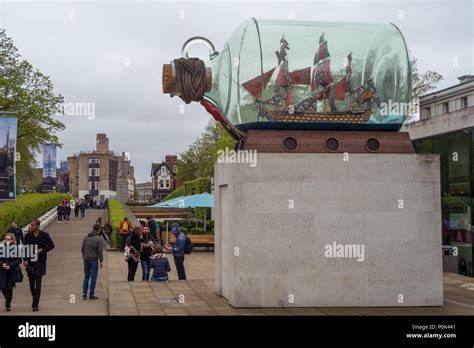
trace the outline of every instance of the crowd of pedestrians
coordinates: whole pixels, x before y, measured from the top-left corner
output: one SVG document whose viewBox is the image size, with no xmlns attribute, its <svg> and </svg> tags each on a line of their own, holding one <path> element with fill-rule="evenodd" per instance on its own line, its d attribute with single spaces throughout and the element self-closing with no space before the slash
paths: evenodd
<svg viewBox="0 0 474 348">
<path fill-rule="evenodd" d="M 191 254 L 193 246 L 186 234 L 181 231 L 178 224 L 172 224 L 171 230 L 175 237 L 174 245 L 163 242 L 163 227 L 153 219 L 141 220 L 138 226 L 134 226 L 126 216 L 120 223 L 121 250 L 125 255 L 125 259 L 128 265 L 127 281 L 134 281 L 139 264 L 142 270 L 142 281 L 153 281 L 157 282 L 168 281 L 168 274 L 171 270 L 170 263 L 165 254 L 172 254 L 179 280 L 185 280 L 186 276 L 184 264 L 185 254 Z M 38 311 L 40 301 L 43 278 L 46 274 L 48 253 L 55 248 L 54 242 L 48 233 L 40 229 L 41 221 L 35 218 L 30 224 L 26 235 L 13 219 L 1 245 L 2 249 L 13 248 L 21 248 L 35 250 L 35 254 L 24 255 L 20 252 L 8 254 L 2 252 L 0 256 L 0 288 L 5 298 L 5 305 L 6 311 L 11 311 L 11 306 L 14 290 L 17 284 L 23 282 L 23 274 L 21 265 L 23 265 L 28 279 L 32 300 L 32 311 Z M 108 222 L 104 222 L 103 217 L 99 217 L 95 222 L 90 232 L 84 237 L 81 249 L 83 261 L 84 275 L 82 290 L 83 299 L 98 300 L 95 291 L 99 271 L 103 266 L 103 251 L 106 244 L 112 240 L 112 225 Z M 69 224 L 71 220 L 70 216 L 73 211 L 75 219 L 84 219 L 88 204 L 83 200 L 74 199 L 70 200 L 64 199 L 57 205 L 57 222 Z"/>
<path fill-rule="evenodd" d="M 171 229 L 175 237 L 175 241 L 173 245 L 163 243 L 163 230 L 161 225 L 158 226 L 156 222 L 151 217 L 147 220 L 141 220 L 138 226 L 134 227 L 126 216 L 120 223 L 121 246 L 121 250 L 125 255 L 125 260 L 128 265 L 128 272 L 127 281 L 134 281 L 139 264 L 141 265 L 142 273 L 142 281 L 168 281 L 168 274 L 171 270 L 169 262 L 164 253 L 172 253 L 179 280 L 185 280 L 186 276 L 184 264 L 185 254 L 191 254 L 193 246 L 187 235 L 181 231 L 178 224 L 172 224 Z"/>
</svg>

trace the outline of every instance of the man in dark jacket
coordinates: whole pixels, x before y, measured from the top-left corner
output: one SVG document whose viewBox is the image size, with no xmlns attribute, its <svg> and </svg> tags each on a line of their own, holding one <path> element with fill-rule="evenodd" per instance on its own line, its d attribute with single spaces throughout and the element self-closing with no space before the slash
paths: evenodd
<svg viewBox="0 0 474 348">
<path fill-rule="evenodd" d="M 24 244 L 24 237 L 22 229 L 18 226 L 15 220 L 12 220 L 10 229 L 6 232 L 14 234 L 16 241 L 17 244 Z"/>
<path fill-rule="evenodd" d="M 99 298 L 95 296 L 95 290 L 99 267 L 99 262 L 102 269 L 103 265 L 103 239 L 99 236 L 100 226 L 101 225 L 95 224 L 92 231 L 84 238 L 82 246 L 82 255 L 84 262 L 84 271 L 83 294 L 83 299 L 86 301 L 88 289 L 89 291 L 89 299 L 95 300 Z M 89 279 L 90 281 L 90 288 L 89 285 Z"/>
<path fill-rule="evenodd" d="M 46 271 L 47 253 L 52 250 L 55 246 L 49 234 L 46 232 L 40 230 L 40 222 L 38 219 L 34 219 L 30 225 L 30 231 L 25 235 L 24 242 L 25 245 L 34 245 L 38 248 L 36 258 L 24 258 L 24 264 L 27 270 L 29 280 L 30 290 L 33 298 L 32 307 L 33 312 L 38 310 L 41 293 L 42 277 L 46 275 Z"/>
<path fill-rule="evenodd" d="M 149 217 L 148 220 L 148 225 L 150 232 L 151 235 L 154 240 L 157 240 L 157 225 L 155 221 L 152 217 Z"/>
<path fill-rule="evenodd" d="M 178 224 L 173 223 L 171 227 L 172 231 L 176 238 L 172 250 L 175 264 L 179 279 L 180 280 L 186 280 L 186 275 L 184 265 L 184 251 L 186 246 L 187 240 L 186 236 L 180 229 Z"/>
</svg>

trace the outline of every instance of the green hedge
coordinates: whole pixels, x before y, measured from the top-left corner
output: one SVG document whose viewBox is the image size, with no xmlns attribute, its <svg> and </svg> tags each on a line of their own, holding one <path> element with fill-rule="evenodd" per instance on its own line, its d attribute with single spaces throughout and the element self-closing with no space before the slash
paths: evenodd
<svg viewBox="0 0 474 348">
<path fill-rule="evenodd" d="M 112 227 L 112 241 L 111 246 L 114 248 L 120 248 L 121 244 L 121 240 L 119 228 L 120 222 L 127 215 L 123 206 L 121 202 L 117 200 L 109 199 L 108 204 L 108 220 Z"/>
<path fill-rule="evenodd" d="M 10 226 L 13 219 L 15 219 L 20 227 L 23 227 L 29 224 L 33 219 L 38 218 L 56 206 L 62 199 L 66 198 L 70 199 L 70 195 L 63 193 L 34 193 L 30 194 L 24 194 L 18 195 L 15 201 L 10 201 L 0 204 L 0 238 L 4 235 Z"/>
<path fill-rule="evenodd" d="M 166 201 L 180 196 L 185 196 L 203 193 L 211 193 L 211 180 L 208 176 L 204 178 L 200 178 L 192 181 L 185 182 L 184 185 L 175 190 L 163 199 L 162 201 Z"/>
<path fill-rule="evenodd" d="M 191 231 L 192 234 L 197 235 L 202 235 L 207 234 L 207 230 L 204 228 L 192 228 Z"/>
</svg>

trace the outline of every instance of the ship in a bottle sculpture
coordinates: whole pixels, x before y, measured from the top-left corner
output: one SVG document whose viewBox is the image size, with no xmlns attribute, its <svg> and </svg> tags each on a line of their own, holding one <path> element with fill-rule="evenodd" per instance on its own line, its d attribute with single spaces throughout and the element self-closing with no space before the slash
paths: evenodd
<svg viewBox="0 0 474 348">
<path fill-rule="evenodd" d="M 406 119 L 411 90 L 411 71 L 406 44 L 400 31 L 394 24 L 366 24 L 257 20 L 253 18 L 243 23 L 234 33 L 221 51 L 217 52 L 210 41 L 202 37 L 195 37 L 184 43 L 181 57 L 163 66 L 163 92 L 181 97 L 186 103 L 199 102 L 238 140 L 245 137 L 249 130 L 277 130 L 364 131 L 398 131 Z M 201 59 L 188 57 L 188 48 L 197 43 L 205 44 L 209 49 L 209 59 L 206 63 Z"/>
<path fill-rule="evenodd" d="M 345 75 L 335 82 L 332 76 L 330 66 L 331 59 L 327 42 L 322 34 L 319 40 L 319 46 L 314 58 L 313 66 L 296 71 L 290 72 L 288 58 L 289 44 L 283 36 L 280 42 L 280 48 L 276 53 L 278 61 L 277 67 L 250 81 L 243 83 L 242 87 L 255 97 L 256 101 L 259 105 L 259 117 L 264 117 L 272 122 L 333 123 L 352 123 L 356 124 L 367 123 L 372 112 L 373 106 L 378 106 L 378 98 L 375 86 L 371 78 L 353 91 L 351 82 L 352 68 L 352 53 L 347 54 L 347 64 L 345 68 Z M 293 89 L 294 85 L 310 85 L 312 94 L 301 100 L 293 100 Z M 264 89 L 266 89 L 269 81 L 274 79 L 274 94 L 269 100 L 262 100 L 262 79 Z M 345 109 L 338 110 L 335 101 L 344 101 L 348 100 Z M 318 111 L 322 104 L 322 111 Z"/>
</svg>

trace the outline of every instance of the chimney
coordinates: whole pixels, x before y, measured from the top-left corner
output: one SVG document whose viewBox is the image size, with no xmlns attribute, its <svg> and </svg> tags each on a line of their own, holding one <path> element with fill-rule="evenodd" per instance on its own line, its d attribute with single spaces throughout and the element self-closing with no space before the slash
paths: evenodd
<svg viewBox="0 0 474 348">
<path fill-rule="evenodd" d="M 474 81 L 474 75 L 465 75 L 458 77 L 458 79 L 460 82 L 460 84 L 466 83 Z"/>
<path fill-rule="evenodd" d="M 175 155 L 166 155 L 165 158 L 165 162 L 172 166 L 174 165 L 177 160 L 177 156 Z"/>
<path fill-rule="evenodd" d="M 100 153 L 107 153 L 109 150 L 109 140 L 106 135 L 105 133 L 98 133 L 97 136 L 97 140 L 96 151 Z"/>
</svg>

